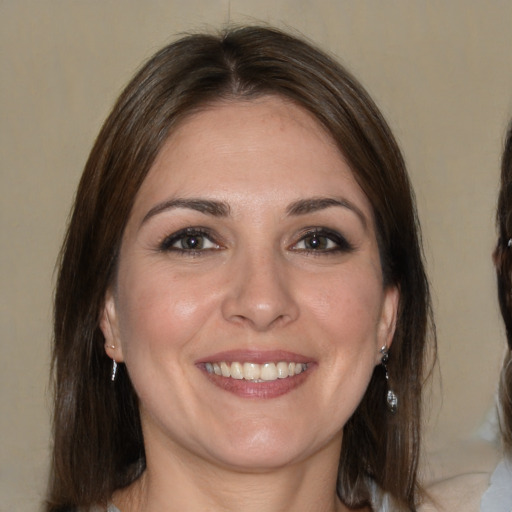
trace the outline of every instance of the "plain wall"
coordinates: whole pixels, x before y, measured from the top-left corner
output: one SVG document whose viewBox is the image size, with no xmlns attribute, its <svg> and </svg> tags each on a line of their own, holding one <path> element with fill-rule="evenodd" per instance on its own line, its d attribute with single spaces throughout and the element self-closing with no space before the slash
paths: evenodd
<svg viewBox="0 0 512 512">
<path fill-rule="evenodd" d="M 508 0 L 388 0 L 257 0 L 151 0 L 144 2 L 133 0 L 0 0 L 0 117 L 1 221 L 0 284 L 2 348 L 0 374 L 0 511 L 36 511 L 44 493 L 48 460 L 50 404 L 48 383 L 54 267 L 76 186 L 92 142 L 118 93 L 144 59 L 181 32 L 220 26 L 228 22 L 262 21 L 298 30 L 335 55 L 362 81 L 382 109 L 401 144 L 416 192 L 437 319 L 440 365 L 434 374 L 424 469 L 426 480 L 469 469 L 483 469 L 487 457 L 470 457 L 468 446 L 481 436 L 481 427 L 491 409 L 505 340 L 497 308 L 491 254 L 495 237 L 494 214 L 499 174 L 499 161 L 507 121 L 512 115 L 512 2 Z"/>
</svg>

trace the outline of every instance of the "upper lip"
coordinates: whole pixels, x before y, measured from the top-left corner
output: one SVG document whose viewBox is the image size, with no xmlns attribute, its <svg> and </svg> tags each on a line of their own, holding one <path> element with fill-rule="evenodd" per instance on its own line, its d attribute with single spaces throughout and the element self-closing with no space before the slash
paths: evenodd
<svg viewBox="0 0 512 512">
<path fill-rule="evenodd" d="M 222 351 L 201 358 L 195 362 L 197 364 L 206 363 L 208 362 L 213 363 L 225 361 L 226 362 L 249 362 L 261 364 L 272 362 L 278 362 L 282 361 L 298 363 L 307 363 L 312 362 L 312 358 L 304 355 L 284 350 L 249 350 L 238 349 L 234 350 Z"/>
</svg>

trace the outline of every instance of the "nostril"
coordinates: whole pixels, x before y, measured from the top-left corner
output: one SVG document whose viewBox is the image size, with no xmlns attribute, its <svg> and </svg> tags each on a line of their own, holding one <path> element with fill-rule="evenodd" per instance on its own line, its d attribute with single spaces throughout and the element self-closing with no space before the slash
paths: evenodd
<svg viewBox="0 0 512 512">
<path fill-rule="evenodd" d="M 288 323 L 298 317 L 296 309 L 292 303 L 287 304 L 283 303 L 270 305 L 256 305 L 244 304 L 234 300 L 231 305 L 227 305 L 224 310 L 224 318 L 229 321 L 244 326 L 248 326 L 257 331 L 271 329 Z"/>
</svg>

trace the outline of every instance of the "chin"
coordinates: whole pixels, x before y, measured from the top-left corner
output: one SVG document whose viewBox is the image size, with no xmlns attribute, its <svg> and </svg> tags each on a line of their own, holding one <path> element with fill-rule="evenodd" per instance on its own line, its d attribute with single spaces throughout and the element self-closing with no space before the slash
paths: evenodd
<svg viewBox="0 0 512 512">
<path fill-rule="evenodd" d="M 287 424 L 285 429 L 266 426 L 260 424 L 249 430 L 246 424 L 243 429 L 237 429 L 237 433 L 232 431 L 225 439 L 224 446 L 217 445 L 210 447 L 210 456 L 216 459 L 224 465 L 244 472 L 262 472 L 292 464 L 308 457 L 314 451 L 311 436 L 299 436 L 297 432 L 290 432 L 290 424 Z"/>
</svg>

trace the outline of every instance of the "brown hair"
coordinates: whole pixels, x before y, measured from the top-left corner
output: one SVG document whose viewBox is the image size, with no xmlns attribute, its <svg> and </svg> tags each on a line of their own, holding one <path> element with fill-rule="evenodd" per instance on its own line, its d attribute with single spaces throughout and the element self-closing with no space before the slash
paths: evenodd
<svg viewBox="0 0 512 512">
<path fill-rule="evenodd" d="M 499 194 L 497 212 L 498 240 L 494 255 L 494 259 L 496 267 L 498 295 L 501 312 L 505 325 L 508 347 L 505 357 L 501 374 L 499 390 L 500 414 L 500 423 L 505 450 L 512 455 L 512 241 L 512 191 L 512 121 L 508 130 L 502 159 L 501 176 L 501 185 Z"/>
<path fill-rule="evenodd" d="M 399 397 L 398 411 L 394 416 L 385 408 L 386 382 L 383 368 L 377 367 L 361 404 L 345 427 L 340 457 L 338 494 L 347 506 L 361 506 L 370 502 L 372 480 L 397 500 L 397 510 L 415 510 L 421 418 L 421 395 L 428 328 L 431 321 L 430 298 L 422 258 L 414 200 L 401 153 L 384 119 L 361 85 L 333 59 L 306 42 L 271 28 L 246 27 L 227 30 L 219 35 L 196 34 L 185 37 L 160 50 L 139 71 L 121 95 L 98 136 L 81 179 L 60 260 L 60 272 L 56 289 L 53 352 L 55 391 L 54 448 L 47 511 L 106 502 L 113 491 L 134 481 L 146 467 L 136 393 L 122 364 L 115 384 L 109 378 L 111 361 L 104 352 L 104 339 L 98 324 L 106 290 L 114 275 L 118 252 L 124 229 L 138 190 L 166 138 L 179 121 L 209 103 L 233 99 L 248 99 L 269 94 L 285 97 L 313 114 L 332 136 L 349 163 L 355 177 L 373 205 L 385 285 L 396 285 L 400 291 L 399 315 L 388 367 L 390 383 Z"/>
</svg>

